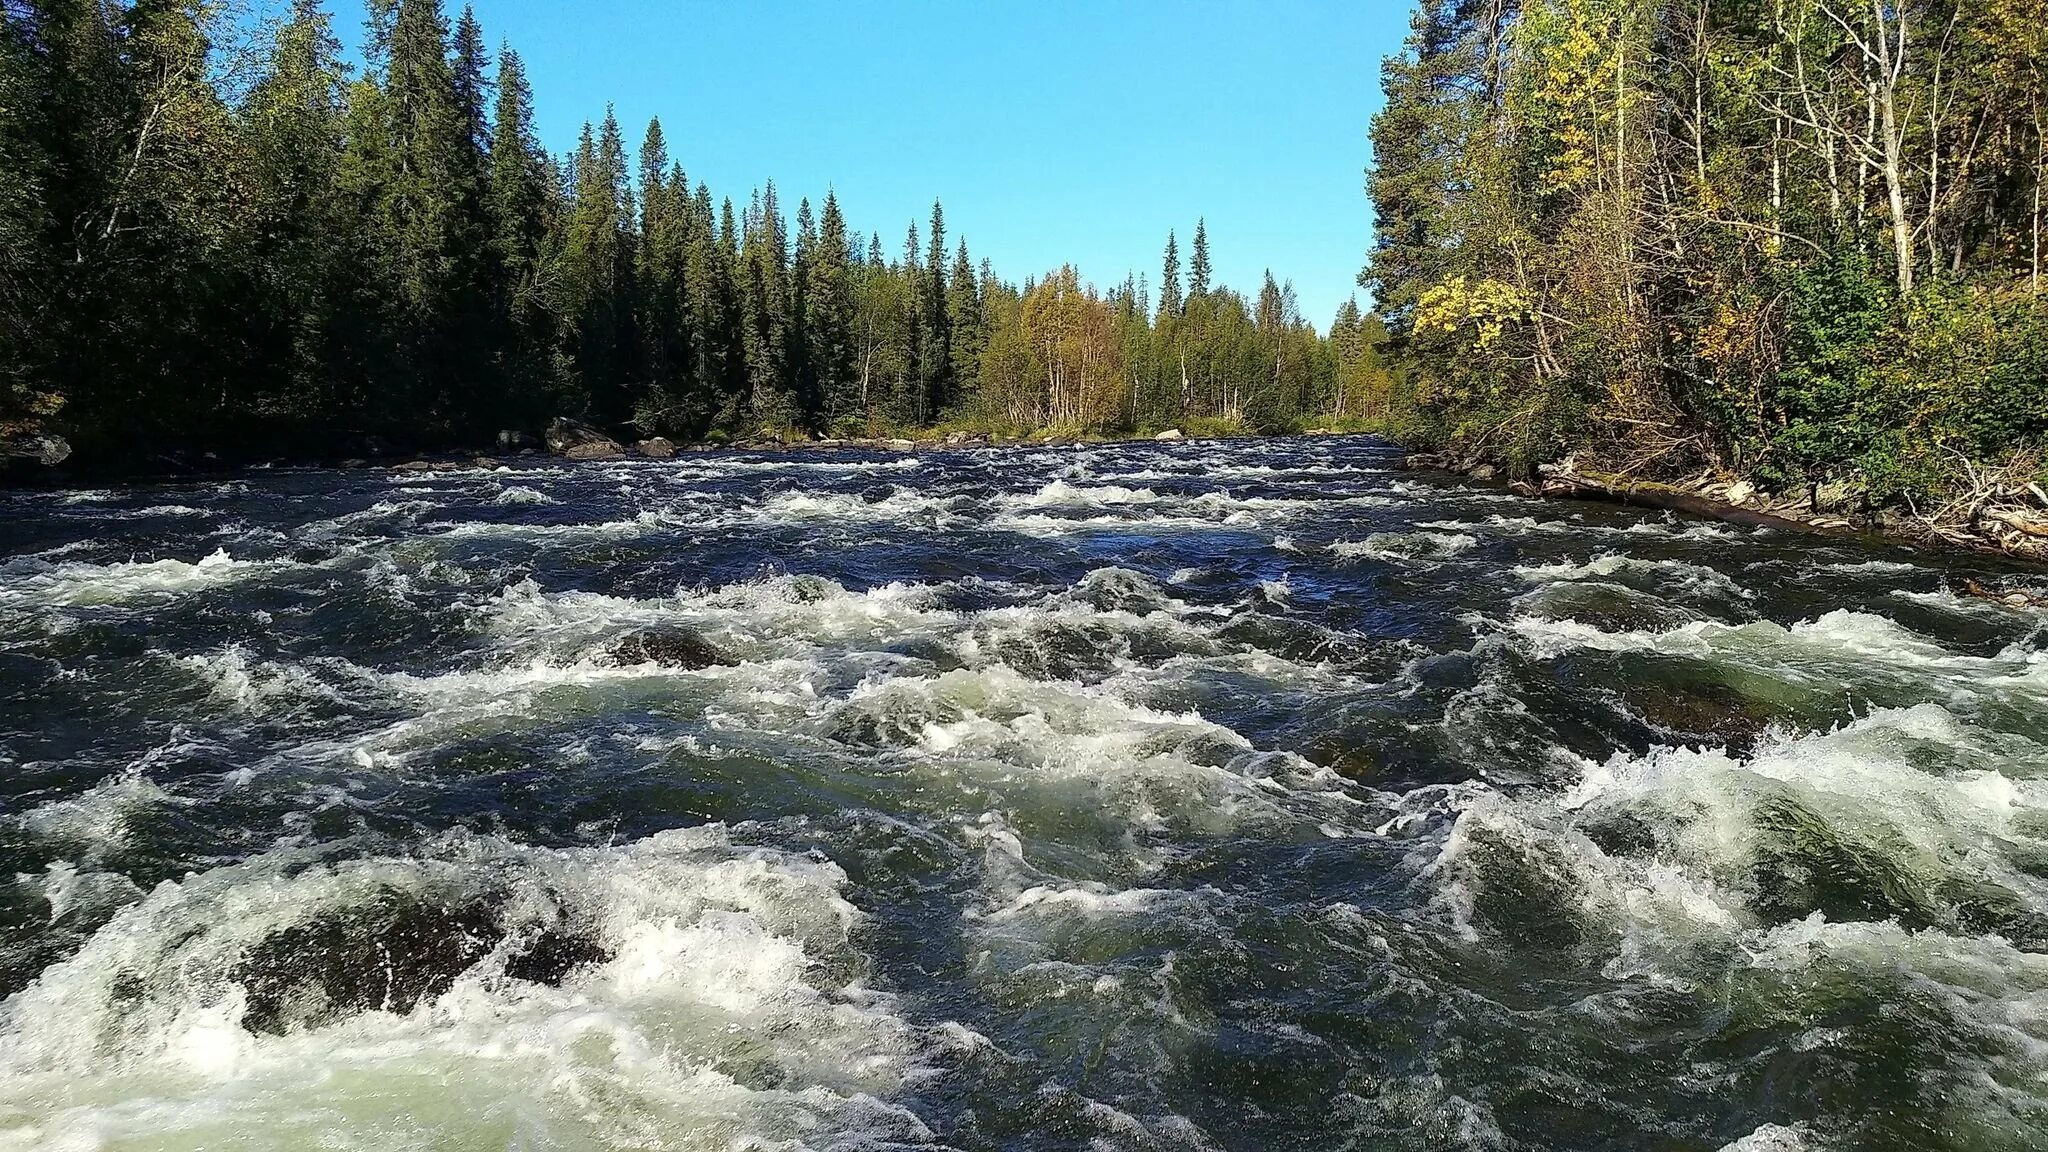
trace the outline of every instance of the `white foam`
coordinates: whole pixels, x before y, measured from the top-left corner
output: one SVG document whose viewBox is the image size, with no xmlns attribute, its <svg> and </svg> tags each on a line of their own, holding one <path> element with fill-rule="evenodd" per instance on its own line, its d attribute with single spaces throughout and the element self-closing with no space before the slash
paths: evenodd
<svg viewBox="0 0 2048 1152">
<path fill-rule="evenodd" d="M 1718 1152 L 1805 1152 L 1809 1147 L 1803 1126 L 1789 1126 L 1766 1123 L 1742 1138 L 1724 1145 Z"/>
<path fill-rule="evenodd" d="M 621 848 L 550 851 L 518 847 L 490 837 L 447 836 L 416 858 L 328 862 L 285 852 L 163 885 L 99 929 L 76 956 L 52 966 L 0 1011 L 0 1140 L 39 1145 L 61 1133 L 86 1134 L 93 1146 L 170 1141 L 202 1147 L 261 1137 L 285 1145 L 375 1148 L 425 1145 L 443 1137 L 451 1117 L 494 1146 L 642 1146 L 691 1132 L 694 1147 L 790 1147 L 837 1131 L 841 1139 L 920 1140 L 930 1135 L 910 1113 L 875 1099 L 900 1084 L 915 1062 L 917 1039 L 859 979 L 862 960 L 848 939 L 860 915 L 844 898 L 845 876 L 832 864 L 733 844 L 719 827 L 662 834 Z M 372 959 L 316 951 L 364 946 L 320 934 L 318 924 L 365 922 L 410 904 L 426 911 L 478 907 L 504 935 L 416 1004 L 322 1012 L 318 997 L 282 1000 L 286 1029 L 249 1030 L 259 975 L 275 982 Z M 565 927 L 587 935 L 598 951 L 555 988 L 508 976 L 507 963 L 542 932 Z M 265 953 L 265 942 L 283 937 L 312 953 Z"/>
<path fill-rule="evenodd" d="M 560 503 L 556 499 L 532 487 L 521 485 L 507 485 L 491 501 L 494 505 L 507 506 L 527 505 L 525 506 L 550 505 Z"/>
<path fill-rule="evenodd" d="M 136 820 L 154 809 L 172 807 L 180 803 L 147 777 L 145 763 L 105 779 L 80 794 L 33 808 L 18 817 L 23 827 L 36 835 L 82 846 L 91 857 L 123 846 L 130 840 Z"/>
<path fill-rule="evenodd" d="M 1475 548 L 1479 542 L 1476 537 L 1461 533 L 1423 531 L 1419 532 L 1380 532 L 1372 534 L 1362 541 L 1340 541 L 1329 546 L 1329 553 L 1347 559 L 1362 558 L 1394 562 L 1435 560 L 1458 555 Z"/>
<path fill-rule="evenodd" d="M 1845 608 L 1785 627 L 1766 620 L 1739 625 L 1700 620 L 1666 631 L 1633 630 L 1609 631 L 1577 620 L 1517 617 L 1506 628 L 1525 639 L 1539 658 L 1551 658 L 1576 649 L 1617 652 L 1644 651 L 1737 663 L 1799 682 L 1880 678 L 1938 681 L 1945 692 L 1972 691 L 2018 692 L 2036 696 L 2048 691 L 2048 655 L 2021 646 L 1988 658 L 1955 653 L 1885 617 Z"/>
<path fill-rule="evenodd" d="M 156 603 L 241 581 L 277 568 L 276 563 L 237 560 L 221 548 L 193 562 L 170 559 L 122 562 L 101 565 L 78 562 L 51 564 L 40 561 L 15 561 L 0 567 L 0 604 L 27 604 L 64 607 Z"/>
<path fill-rule="evenodd" d="M 1685 589 L 1696 591 L 1711 590 L 1747 597 L 1754 595 L 1728 576 L 1710 567 L 1672 559 L 1653 559 L 1611 553 L 1598 556 L 1584 563 L 1561 561 L 1549 564 L 1516 566 L 1514 571 L 1517 576 L 1533 583 L 1573 582 L 1609 579 L 1619 576 L 1634 575 L 1670 581 Z"/>
</svg>

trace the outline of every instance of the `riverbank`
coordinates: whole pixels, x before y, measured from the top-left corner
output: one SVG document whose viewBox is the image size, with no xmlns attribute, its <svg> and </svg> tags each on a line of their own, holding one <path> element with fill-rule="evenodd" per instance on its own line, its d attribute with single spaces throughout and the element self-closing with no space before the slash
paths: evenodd
<svg viewBox="0 0 2048 1152">
<path fill-rule="evenodd" d="M 1706 473 L 1679 479 L 1652 479 L 1586 467 L 1574 454 L 1555 464 L 1540 465 L 1534 478 L 1509 480 L 1509 487 L 1520 495 L 1598 500 L 1680 512 L 1738 524 L 1833 537 L 1873 536 L 1919 548 L 2001 556 L 2033 564 L 2048 565 L 2048 492 L 2018 470 L 1972 470 L 1969 490 L 1933 509 L 1868 504 L 1846 485 L 1821 486 L 1801 495 L 1768 492 L 1747 481 Z M 1493 480 L 1504 472 L 1500 465 L 1453 451 L 1411 453 L 1404 461 L 1404 467 L 1456 473 L 1480 480 Z"/>
</svg>

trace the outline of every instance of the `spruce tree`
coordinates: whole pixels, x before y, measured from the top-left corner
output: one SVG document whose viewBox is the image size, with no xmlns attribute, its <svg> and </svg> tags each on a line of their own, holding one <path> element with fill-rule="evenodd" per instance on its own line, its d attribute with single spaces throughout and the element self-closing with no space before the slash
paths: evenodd
<svg viewBox="0 0 2048 1152">
<path fill-rule="evenodd" d="M 1199 218 L 1192 245 L 1188 287 L 1188 297 L 1195 298 L 1206 296 L 1210 289 L 1212 271 L 1209 253 L 1205 219 Z"/>
<path fill-rule="evenodd" d="M 930 417 L 930 394 L 925 386 L 930 377 L 926 363 L 926 294 L 920 289 L 923 282 L 918 228 L 914 219 L 908 227 L 899 277 L 904 289 L 903 319 L 900 331 L 899 359 L 901 369 L 893 418 L 900 423 L 923 425 Z"/>
<path fill-rule="evenodd" d="M 818 234 L 804 282 L 806 300 L 807 346 L 820 427 L 829 430 L 836 420 L 857 409 L 853 326 L 855 318 L 850 242 L 841 210 L 834 194 L 828 190 L 819 219 Z"/>
<path fill-rule="evenodd" d="M 609 108 L 601 129 L 595 135 L 587 122 L 582 130 L 572 172 L 573 194 L 565 227 L 560 275 L 562 320 L 573 335 L 571 400 L 580 399 L 588 414 L 602 422 L 618 422 L 630 416 L 630 393 L 626 383 L 632 374 L 635 346 L 632 334 L 632 203 L 620 133 L 615 114 Z"/>
<path fill-rule="evenodd" d="M 1180 263 L 1177 240 L 1171 229 L 1168 240 L 1164 251 L 1158 315 L 1161 322 L 1180 316 L 1183 310 L 1180 275 Z"/>
<path fill-rule="evenodd" d="M 503 332 L 495 357 L 501 407 L 497 422 L 514 428 L 536 425 L 545 418 L 554 338 L 553 314 L 544 297 L 544 245 L 548 234 L 549 166 L 533 131 L 531 94 L 519 54 L 506 47 L 499 52 L 494 115 L 489 140 L 487 193 L 484 207 L 493 281 L 490 296 Z"/>
<path fill-rule="evenodd" d="M 951 363 L 950 376 L 954 392 L 952 403 L 956 407 L 964 409 L 972 406 L 974 390 L 979 380 L 980 357 L 987 340 L 983 325 L 981 301 L 975 268 L 963 238 L 957 245 L 947 289 L 946 304 Z"/>
<path fill-rule="evenodd" d="M 686 286 L 689 251 L 690 210 L 686 179 L 680 167 L 671 163 L 660 120 L 650 121 L 639 152 L 640 227 L 635 280 L 636 331 L 640 339 L 640 383 L 645 390 L 637 405 L 636 420 L 648 432 L 690 434 L 706 416 L 692 375 L 696 356 Z"/>
<path fill-rule="evenodd" d="M 924 393 L 929 397 L 926 419 L 936 418 L 953 403 L 953 369 L 946 275 L 948 256 L 943 208 L 936 198 L 932 210 L 921 293 L 920 311 L 925 320 L 925 342 L 923 347 Z"/>
</svg>

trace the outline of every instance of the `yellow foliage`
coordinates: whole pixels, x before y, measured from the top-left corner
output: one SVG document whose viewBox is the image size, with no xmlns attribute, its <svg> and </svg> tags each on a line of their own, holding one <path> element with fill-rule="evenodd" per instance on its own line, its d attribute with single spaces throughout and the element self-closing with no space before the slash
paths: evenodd
<svg viewBox="0 0 2048 1152">
<path fill-rule="evenodd" d="M 1505 333 L 1509 325 L 1526 320 L 1530 312 L 1530 301 L 1527 294 L 1512 284 L 1490 277 L 1474 280 L 1459 274 L 1426 289 L 1419 298 L 1414 317 L 1414 329 L 1417 334 L 1439 332 L 1447 336 L 1467 336 L 1479 349 L 1492 349 Z"/>
</svg>

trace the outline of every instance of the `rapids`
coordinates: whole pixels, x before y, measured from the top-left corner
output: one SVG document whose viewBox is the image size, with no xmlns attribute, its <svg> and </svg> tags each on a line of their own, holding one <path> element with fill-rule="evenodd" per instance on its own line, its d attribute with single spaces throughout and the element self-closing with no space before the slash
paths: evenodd
<svg viewBox="0 0 2048 1152">
<path fill-rule="evenodd" d="M 1522 500 L 1497 488 L 1398 472 L 1393 447 L 1363 438 L 789 457 L 736 453 L 444 474 L 262 470 L 231 481 L 0 498 L 0 1149 L 1648 1149 L 2028 1149 L 2048 1146 L 2048 619 L 1944 590 L 1990 565 L 1583 504 Z"/>
</svg>

